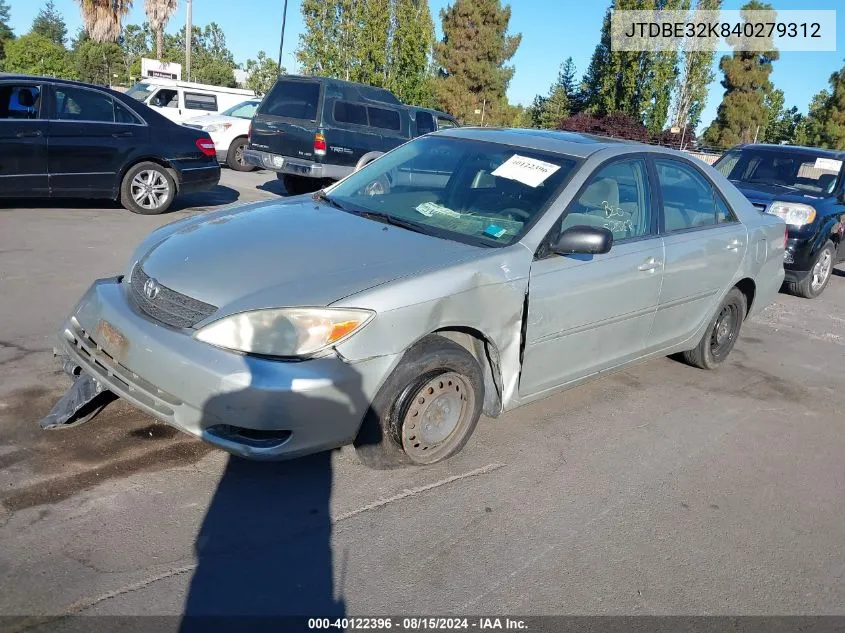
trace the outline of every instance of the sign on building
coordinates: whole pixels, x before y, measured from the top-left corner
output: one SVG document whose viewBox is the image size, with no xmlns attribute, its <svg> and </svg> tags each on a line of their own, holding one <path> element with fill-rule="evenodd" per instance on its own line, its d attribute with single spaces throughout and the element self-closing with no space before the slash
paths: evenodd
<svg viewBox="0 0 845 633">
<path fill-rule="evenodd" d="M 141 58 L 141 73 L 143 77 L 152 77 L 172 79 L 177 80 L 181 80 L 181 64 L 168 62 L 164 62 L 155 59 Z"/>
</svg>

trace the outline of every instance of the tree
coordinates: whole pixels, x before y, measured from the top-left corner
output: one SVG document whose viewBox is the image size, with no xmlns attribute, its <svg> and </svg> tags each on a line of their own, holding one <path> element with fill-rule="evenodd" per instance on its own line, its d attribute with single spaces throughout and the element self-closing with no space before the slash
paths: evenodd
<svg viewBox="0 0 845 633">
<path fill-rule="evenodd" d="M 539 114 L 539 127 L 547 129 L 557 129 L 560 121 L 569 115 L 570 109 L 570 97 L 568 93 L 571 89 L 567 84 L 571 79 L 564 72 L 566 62 L 561 65 L 556 81 L 551 86 L 548 97 L 544 99 L 542 108 Z M 573 62 L 570 57 L 567 62 Z M 567 68 L 567 73 L 571 70 Z"/>
<path fill-rule="evenodd" d="M 823 91 L 815 97 L 808 114 L 808 129 L 807 140 L 810 144 L 840 150 L 845 149 L 845 66 L 829 77 L 830 91 Z"/>
<path fill-rule="evenodd" d="M 248 59 L 246 63 L 245 68 L 247 75 L 246 88 L 253 90 L 256 94 L 263 95 L 269 92 L 279 75 L 280 74 L 286 72 L 284 68 L 280 69 L 277 62 L 266 55 L 265 51 L 260 50 L 257 55 L 257 59 Z"/>
<path fill-rule="evenodd" d="M 427 0 L 395 0 L 388 51 L 387 75 L 385 84 L 402 102 L 426 106 L 435 106 L 432 82 L 433 74 L 429 61 L 431 56 L 435 38 L 434 24 Z"/>
<path fill-rule="evenodd" d="M 714 77 L 712 68 L 716 50 L 691 50 L 692 40 L 688 40 L 687 45 L 683 53 L 680 72 L 675 84 L 673 113 L 671 118 L 673 126 L 682 128 L 686 125 L 693 129 L 697 128 L 708 94 L 708 87 Z M 695 9 L 702 11 L 714 11 L 720 9 L 722 0 L 698 0 Z"/>
<path fill-rule="evenodd" d="M 123 52 L 118 44 L 111 42 L 96 42 L 88 37 L 77 43 L 73 55 L 77 78 L 85 82 L 107 86 L 112 85 L 117 74 L 118 83 L 126 83 L 127 76 L 123 58 Z"/>
<path fill-rule="evenodd" d="M 124 69 L 129 83 L 141 75 L 141 58 L 150 55 L 154 36 L 148 22 L 142 25 L 132 24 L 126 25 L 118 41 L 121 50 Z"/>
<path fill-rule="evenodd" d="M 227 46 L 225 35 L 220 26 L 213 22 L 203 28 L 196 25 L 192 25 L 191 56 L 191 79 L 197 82 L 230 87 L 237 86 L 234 76 L 234 70 L 237 66 L 233 55 Z M 176 62 L 185 65 L 185 37 L 184 30 L 180 30 L 174 35 L 165 34 L 162 61 Z"/>
<path fill-rule="evenodd" d="M 156 46 L 156 58 L 161 59 L 163 54 L 164 38 L 164 30 L 169 20 L 176 11 L 178 4 L 178 0 L 145 0 L 145 12 L 149 23 L 155 34 Z"/>
<path fill-rule="evenodd" d="M 63 46 L 67 35 L 67 27 L 61 13 L 57 11 L 52 0 L 48 0 L 44 7 L 39 12 L 32 23 L 31 32 L 39 34 L 49 39 L 54 42 Z"/>
<path fill-rule="evenodd" d="M 352 14 L 355 25 L 352 34 L 353 44 L 351 50 L 347 49 L 348 57 L 347 66 L 349 74 L 348 79 L 365 84 L 381 86 L 385 85 L 388 72 L 388 42 L 391 30 L 392 5 L 391 0 L 368 0 L 364 2 L 352 2 Z"/>
<path fill-rule="evenodd" d="M 647 61 L 650 70 L 642 88 L 642 97 L 644 108 L 644 123 L 652 134 L 656 134 L 662 131 L 666 124 L 671 102 L 671 92 L 667 87 L 676 84 L 679 74 L 679 49 L 664 50 L 653 53 Z M 690 6 L 690 0 L 659 0 L 656 5 L 657 10 L 689 11 Z"/>
<path fill-rule="evenodd" d="M 583 112 L 571 116 L 560 122 L 559 129 L 569 131 L 594 134 L 616 138 L 621 138 L 644 142 L 649 141 L 649 134 L 644 125 L 634 118 L 622 113 L 600 116 L 589 113 Z"/>
<path fill-rule="evenodd" d="M 585 109 L 592 113 L 606 113 L 614 110 L 615 105 L 616 77 L 611 66 L 610 35 L 612 4 L 605 12 L 599 42 L 594 50 L 591 60 L 582 82 Z"/>
<path fill-rule="evenodd" d="M 120 36 L 122 19 L 129 11 L 132 5 L 132 0 L 77 0 L 80 6 L 84 27 L 94 41 L 103 42 L 107 41 L 116 42 Z"/>
<path fill-rule="evenodd" d="M 496 106 L 505 96 L 507 88 L 514 72 L 514 67 L 505 65 L 514 55 L 521 41 L 521 35 L 507 35 L 511 13 L 510 6 L 502 6 L 498 0 L 456 0 L 453 4 L 441 10 L 443 39 L 435 45 L 434 58 L 438 66 L 438 77 L 435 83 L 436 94 L 441 108 L 464 120 L 475 116 L 474 111 Z"/>
<path fill-rule="evenodd" d="M 778 59 L 779 54 L 776 50 L 760 51 L 735 50 L 732 55 L 721 57 L 720 68 L 724 74 L 722 85 L 725 89 L 723 99 L 717 111 L 717 116 L 704 133 L 704 138 L 707 143 L 716 147 L 728 147 L 741 143 L 749 143 L 758 137 L 760 129 L 765 129 L 767 114 L 764 101 L 765 95 L 773 88 L 769 78 L 772 71 L 772 62 Z M 756 0 L 752 0 L 741 7 L 744 20 L 748 21 L 748 11 L 770 11 L 771 15 L 765 21 L 774 23 L 776 15 L 771 6 Z"/>
<path fill-rule="evenodd" d="M 304 74 L 339 77 L 343 73 L 339 44 L 339 23 L 338 12 L 340 8 L 339 0 L 301 0 L 301 11 L 303 18 L 304 28 L 299 37 L 299 45 L 296 52 L 296 56 L 302 68 Z"/>
<path fill-rule="evenodd" d="M 546 97 L 540 95 L 536 95 L 530 106 L 524 109 L 521 127 L 536 128 L 542 128 L 542 116 L 545 109 Z"/>
<path fill-rule="evenodd" d="M 3 66 L 4 70 L 15 73 L 38 75 L 74 79 L 76 75 L 71 55 L 65 47 L 38 33 L 31 33 L 7 42 L 5 51 L 6 55 Z"/>
<path fill-rule="evenodd" d="M 807 116 L 798 124 L 795 135 L 795 143 L 801 145 L 821 146 L 823 141 L 822 136 L 823 129 L 822 116 L 823 111 L 830 97 L 830 93 L 826 90 L 822 90 L 814 96 L 809 106 Z"/>
<path fill-rule="evenodd" d="M 585 107 L 583 101 L 583 95 L 578 80 L 576 79 L 577 73 L 577 69 L 573 59 L 570 55 L 564 62 L 559 73 L 559 80 L 567 97 L 569 104 L 570 112 L 580 112 Z"/>
<path fill-rule="evenodd" d="M 6 1 L 7 0 L 0 0 L 0 62 L 4 57 L 5 43 L 14 38 L 14 33 L 9 24 L 11 18 L 10 13 L 10 7 Z"/>
<path fill-rule="evenodd" d="M 783 91 L 779 89 L 773 89 L 764 94 L 763 102 L 764 114 L 764 121 L 758 134 L 758 139 L 760 142 L 773 143 L 773 138 L 776 134 L 775 130 L 778 120 L 781 118 L 784 111 L 785 97 Z"/>
</svg>

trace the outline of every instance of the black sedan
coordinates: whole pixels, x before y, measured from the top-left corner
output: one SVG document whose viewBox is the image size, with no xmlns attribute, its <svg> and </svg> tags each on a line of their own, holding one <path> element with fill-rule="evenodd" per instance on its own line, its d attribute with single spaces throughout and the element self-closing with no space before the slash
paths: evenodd
<svg viewBox="0 0 845 633">
<path fill-rule="evenodd" d="M 207 133 L 176 124 L 136 100 L 110 89 L 77 82 L 49 78 L 0 74 L 0 197 L 74 197 L 114 199 L 134 213 L 157 214 L 166 211 L 177 195 L 209 189 L 218 183 L 220 175 L 214 144 Z"/>
</svg>

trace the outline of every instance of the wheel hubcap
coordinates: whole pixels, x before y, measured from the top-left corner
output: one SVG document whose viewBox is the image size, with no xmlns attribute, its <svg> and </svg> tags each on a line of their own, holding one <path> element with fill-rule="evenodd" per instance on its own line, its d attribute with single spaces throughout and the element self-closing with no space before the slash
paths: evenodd
<svg viewBox="0 0 845 633">
<path fill-rule="evenodd" d="M 155 209 L 160 207 L 165 201 L 170 193 L 168 184 L 165 178 L 160 172 L 153 170 L 143 170 L 134 176 L 130 186 L 130 190 L 133 200 L 140 206 L 147 209 Z"/>
<path fill-rule="evenodd" d="M 235 160 L 237 164 L 241 165 L 245 165 L 244 152 L 244 148 L 242 145 L 235 148 Z"/>
<path fill-rule="evenodd" d="M 416 392 L 404 417 L 402 427 L 402 441 L 404 449 L 409 456 L 418 461 L 435 459 L 436 454 L 448 451 L 454 442 L 459 440 L 460 434 L 455 432 L 474 408 L 474 394 L 467 381 L 462 375 L 452 372 L 447 372 L 433 378 L 427 382 Z"/>
<path fill-rule="evenodd" d="M 811 286 L 814 291 L 818 291 L 826 282 L 832 270 L 832 256 L 829 250 L 825 249 L 821 254 L 813 269 Z"/>
</svg>

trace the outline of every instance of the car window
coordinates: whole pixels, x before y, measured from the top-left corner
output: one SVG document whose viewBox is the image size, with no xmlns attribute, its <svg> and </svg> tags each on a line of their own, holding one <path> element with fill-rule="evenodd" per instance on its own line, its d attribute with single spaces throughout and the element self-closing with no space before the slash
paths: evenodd
<svg viewBox="0 0 845 633">
<path fill-rule="evenodd" d="M 401 127 L 400 116 L 397 111 L 374 107 L 367 107 L 370 126 L 381 129 L 398 131 Z"/>
<path fill-rule="evenodd" d="M 155 87 L 143 82 L 137 83 L 127 90 L 125 94 L 143 102 L 153 91 Z"/>
<path fill-rule="evenodd" d="M 334 105 L 333 118 L 338 123 L 343 123 L 366 126 L 368 122 L 367 119 L 367 112 L 365 106 L 347 101 L 336 101 Z"/>
<path fill-rule="evenodd" d="M 57 86 L 54 91 L 56 120 L 64 120 L 94 122 L 115 122 L 114 100 L 108 95 L 88 89 L 63 86 Z"/>
<path fill-rule="evenodd" d="M 448 129 L 458 127 L 456 122 L 449 118 L 443 117 L 438 116 L 437 121 L 438 129 Z"/>
<path fill-rule="evenodd" d="M 252 119 L 260 103 L 257 101 L 246 101 L 230 108 L 221 113 L 221 114 L 237 118 L 248 119 Z"/>
<path fill-rule="evenodd" d="M 178 91 L 174 89 L 161 89 L 150 99 L 149 104 L 153 106 L 162 107 L 178 108 Z"/>
<path fill-rule="evenodd" d="M 663 200 L 664 230 L 670 232 L 715 225 L 717 221 L 716 204 L 717 195 L 711 184 L 692 167 L 672 159 L 656 159 L 655 163 Z"/>
<path fill-rule="evenodd" d="M 646 163 L 642 158 L 615 162 L 599 169 L 588 181 L 578 198 L 573 201 L 562 220 L 560 231 L 579 225 L 602 227 L 611 230 L 615 241 L 645 236 L 651 233 L 651 212 Z"/>
<path fill-rule="evenodd" d="M 318 104 L 320 95 L 320 83 L 313 81 L 278 80 L 274 85 L 270 92 L 265 98 L 259 112 L 267 115 L 305 120 L 316 120 Z"/>
<path fill-rule="evenodd" d="M 35 119 L 39 118 L 41 98 L 41 92 L 39 86 L 5 84 L 0 87 L 0 119 Z"/>
<path fill-rule="evenodd" d="M 718 194 L 716 197 L 716 222 L 719 224 L 728 223 L 737 221 L 735 215 L 725 201 Z"/>
<path fill-rule="evenodd" d="M 713 166 L 728 178 L 734 181 L 754 185 L 790 187 L 799 191 L 819 196 L 830 196 L 834 193 L 839 175 L 843 170 L 843 160 L 827 156 L 812 154 L 805 151 L 796 151 L 786 147 L 782 149 L 749 147 L 728 152 Z"/>
<path fill-rule="evenodd" d="M 435 131 L 435 125 L 434 118 L 429 112 L 419 111 L 416 114 L 416 131 L 417 135 L 423 135 Z"/>
<path fill-rule="evenodd" d="M 185 105 L 186 109 L 200 110 L 212 112 L 217 112 L 217 99 L 216 95 L 203 93 L 186 92 L 184 93 Z"/>
</svg>

